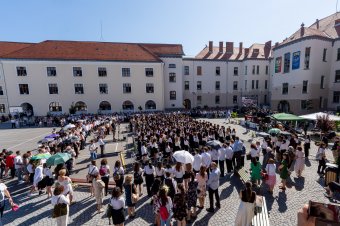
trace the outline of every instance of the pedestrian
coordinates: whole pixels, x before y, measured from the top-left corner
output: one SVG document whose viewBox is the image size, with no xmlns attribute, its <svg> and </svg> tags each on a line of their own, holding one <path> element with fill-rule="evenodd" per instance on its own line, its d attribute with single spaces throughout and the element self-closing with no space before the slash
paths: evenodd
<svg viewBox="0 0 340 226">
<path fill-rule="evenodd" d="M 155 167 L 155 172 L 156 178 L 160 179 L 163 183 L 165 172 L 165 168 L 164 170 L 163 164 L 160 160 L 158 163 L 157 161 L 157 167 Z"/>
<path fill-rule="evenodd" d="M 198 173 L 202 164 L 202 157 L 200 153 L 199 149 L 195 149 L 195 153 L 193 163 L 193 170 L 195 174 Z"/>
<path fill-rule="evenodd" d="M 144 168 L 145 184 L 146 182 L 147 192 L 148 196 L 150 197 L 152 196 L 151 189 L 152 186 L 154 182 L 155 176 L 154 178 L 155 168 L 152 164 L 150 160 L 148 164 L 148 166 L 147 164 Z"/>
<path fill-rule="evenodd" d="M 94 160 L 92 160 L 88 167 L 87 182 L 91 184 L 90 189 L 90 196 L 93 196 L 94 195 L 93 188 L 93 183 L 92 185 L 93 178 L 95 178 L 99 173 L 99 171 L 96 165 L 96 161 Z"/>
<path fill-rule="evenodd" d="M 262 169 L 265 169 L 267 164 L 270 158 L 271 159 L 275 159 L 275 156 L 273 152 L 272 148 L 268 147 L 267 146 L 266 153 L 263 158 Z"/>
<path fill-rule="evenodd" d="M 183 182 L 183 177 L 185 172 L 183 167 L 182 164 L 183 163 L 177 162 L 175 168 L 173 169 L 174 177 L 177 183 L 177 185 L 178 187 L 178 184 L 182 184 Z"/>
<path fill-rule="evenodd" d="M 64 187 L 61 185 L 57 185 L 54 190 L 53 195 L 51 199 L 51 203 L 54 207 L 53 212 L 53 218 L 57 219 L 56 220 L 57 226 L 67 226 L 68 224 L 69 210 L 70 200 L 68 194 L 64 195 Z"/>
<path fill-rule="evenodd" d="M 190 180 L 190 176 L 193 171 L 192 170 L 192 165 L 191 163 L 187 163 L 186 165 L 185 163 L 185 172 L 183 176 L 184 182 L 184 189 L 187 190 L 188 190 L 188 184 Z"/>
<path fill-rule="evenodd" d="M 316 156 L 316 160 L 317 159 L 319 163 L 317 173 L 322 176 L 325 174 L 326 162 L 325 147 L 326 147 L 324 143 L 320 143 L 320 145 L 317 152 Z"/>
<path fill-rule="evenodd" d="M 251 226 L 252 224 L 252 220 L 254 216 L 254 211 L 256 198 L 256 194 L 252 189 L 252 185 L 250 181 L 245 182 L 245 189 L 240 192 L 240 197 L 241 201 L 236 217 L 235 222 L 235 226 Z"/>
<path fill-rule="evenodd" d="M 7 186 L 3 183 L 1 181 L 0 186 L 0 225 L 2 226 L 2 220 L 1 220 L 3 216 L 4 211 L 6 204 L 6 197 L 7 197 L 11 207 L 13 207 L 14 203 L 12 199 L 11 195 L 7 188 Z"/>
<path fill-rule="evenodd" d="M 206 170 L 207 169 L 203 166 L 201 166 L 199 173 L 196 174 L 196 177 L 195 177 L 198 183 L 197 191 L 198 195 L 199 204 L 198 208 L 201 209 L 205 208 L 204 207 L 204 203 L 206 195 L 206 189 L 207 185 L 208 177 Z"/>
<path fill-rule="evenodd" d="M 286 181 L 289 176 L 288 168 L 288 164 L 287 160 L 288 156 L 285 152 L 282 156 L 282 160 L 280 165 L 279 168 L 280 175 L 281 181 L 281 185 L 278 187 L 284 191 L 286 190 Z"/>
<path fill-rule="evenodd" d="M 99 136 L 98 143 L 99 146 L 101 151 L 101 156 L 99 157 L 103 158 L 105 154 L 104 155 L 105 147 L 105 143 L 102 136 Z"/>
<path fill-rule="evenodd" d="M 226 154 L 225 154 L 227 170 L 227 174 L 231 174 L 233 170 L 233 166 L 232 162 L 233 158 L 233 150 L 230 145 L 230 142 L 227 142 L 226 145 Z"/>
<path fill-rule="evenodd" d="M 167 193 L 169 197 L 173 200 L 175 193 L 176 193 L 177 183 L 171 176 L 171 173 L 167 171 L 165 174 L 164 185 L 167 186 L 168 190 L 167 188 Z"/>
<path fill-rule="evenodd" d="M 66 196 L 67 195 L 69 195 L 70 205 L 74 204 L 73 203 L 73 192 L 72 183 L 71 179 L 67 176 L 66 175 L 66 169 L 61 169 L 59 172 L 58 181 L 57 179 L 58 184 L 62 185 L 63 186 L 63 190 L 62 194 Z"/>
<path fill-rule="evenodd" d="M 140 192 L 138 192 L 141 197 L 143 195 L 142 191 L 143 177 L 142 178 L 143 171 L 140 167 L 140 164 L 137 162 L 135 162 L 134 167 L 134 175 L 133 173 L 134 178 L 134 182 L 135 186 L 137 186 L 139 191 Z"/>
<path fill-rule="evenodd" d="M 103 196 L 103 192 L 105 185 L 105 184 L 101 179 L 100 175 L 98 173 L 94 178 L 92 182 L 94 196 L 96 200 L 97 208 L 97 212 L 100 213 L 104 212 L 103 208 L 102 210 Z"/>
<path fill-rule="evenodd" d="M 188 216 L 187 220 L 189 224 L 191 222 L 191 218 L 196 219 L 197 215 L 196 213 L 197 197 L 197 193 L 198 183 L 195 179 L 195 175 L 192 171 L 190 174 L 190 182 L 188 183 L 187 198 L 188 212 Z"/>
<path fill-rule="evenodd" d="M 10 171 L 11 178 L 13 179 L 15 175 L 15 169 L 14 160 L 15 156 L 12 151 L 8 151 L 7 153 L 6 160 L 6 167 L 5 178 L 8 174 L 8 171 Z"/>
<path fill-rule="evenodd" d="M 273 190 L 275 186 L 276 182 L 276 167 L 275 160 L 272 158 L 271 157 L 268 161 L 268 162 L 265 169 L 268 176 L 267 180 L 264 182 L 268 185 L 269 189 L 269 193 L 273 194 Z"/>
<path fill-rule="evenodd" d="M 94 142 L 94 140 L 91 140 L 89 147 L 90 157 L 91 160 L 93 160 L 97 159 L 97 150 L 98 148 Z"/>
<path fill-rule="evenodd" d="M 162 186 L 159 191 L 157 202 L 157 213 L 160 217 L 160 225 L 163 226 L 171 226 L 170 222 L 173 214 L 173 205 L 172 200 L 168 195 L 168 187 L 166 186 Z"/>
<path fill-rule="evenodd" d="M 179 184 L 177 185 L 178 189 L 178 193 L 174 195 L 173 210 L 173 216 L 177 221 L 177 226 L 184 226 L 186 225 L 187 209 L 188 208 L 187 206 L 186 199 L 187 201 L 186 195 L 183 184 Z"/>
<path fill-rule="evenodd" d="M 138 196 L 136 187 L 135 186 L 132 182 L 132 177 L 131 175 L 127 175 L 125 178 L 125 181 L 123 186 L 124 188 L 125 194 L 125 198 L 126 204 L 128 208 L 128 215 L 130 218 L 134 218 L 135 216 L 135 207 L 136 203 L 134 199 L 134 196 Z"/>
<path fill-rule="evenodd" d="M 105 186 L 105 196 L 109 195 L 108 194 L 108 189 L 110 174 L 110 168 L 107 162 L 107 158 L 106 160 L 105 158 L 101 160 L 101 165 L 99 171 L 100 177 L 101 175 L 101 180 L 104 182 Z"/>
<path fill-rule="evenodd" d="M 221 148 L 220 147 L 218 151 L 219 157 L 218 156 L 219 162 L 219 166 L 221 173 L 220 177 L 224 177 L 224 166 L 226 158 L 226 149 L 227 145 L 225 144 L 223 144 Z"/>
<path fill-rule="evenodd" d="M 32 196 L 33 192 L 38 189 L 39 193 L 39 195 L 43 194 L 42 188 L 42 184 L 40 182 L 42 181 L 43 177 L 43 167 L 40 160 L 38 160 L 37 166 L 35 168 L 34 172 L 33 185 L 28 195 L 28 196 Z"/>
<path fill-rule="evenodd" d="M 22 175 L 23 177 L 23 160 L 21 154 L 20 156 L 20 151 L 18 151 L 17 150 L 16 155 L 14 159 L 14 165 L 16 174 L 18 178 L 18 184 L 20 184 L 24 183 L 23 179 Z"/>
<path fill-rule="evenodd" d="M 112 220 L 113 224 L 116 226 L 124 226 L 125 218 L 124 213 L 125 205 L 125 201 L 122 195 L 121 189 L 118 187 L 114 187 L 112 191 L 112 196 L 110 200 L 110 204 L 112 208 L 112 214 L 111 212 Z"/>
<path fill-rule="evenodd" d="M 46 181 L 46 187 L 48 198 L 52 197 L 52 190 L 51 188 L 54 183 L 54 180 L 53 175 L 51 169 L 51 167 L 48 167 L 46 163 L 44 163 L 43 166 L 43 173 L 45 176 L 44 180 Z"/>
<path fill-rule="evenodd" d="M 156 178 L 158 179 L 155 179 L 153 185 L 152 183 L 151 192 L 152 196 L 151 203 L 152 207 L 153 205 L 153 212 L 155 213 L 154 224 L 156 225 L 160 225 L 161 220 L 159 210 L 159 192 L 162 185 L 160 179 Z"/>
<path fill-rule="evenodd" d="M 253 142 L 250 146 L 251 150 L 250 149 L 251 160 L 254 159 L 256 159 L 258 162 L 259 158 L 259 153 L 260 153 L 255 144 Z"/>
<path fill-rule="evenodd" d="M 259 186 L 261 182 L 261 165 L 257 160 L 257 158 L 252 158 L 250 166 L 251 174 L 251 181 L 257 186 Z"/>
<path fill-rule="evenodd" d="M 3 179 L 4 174 L 6 167 L 5 157 L 4 153 L 0 153 L 0 179 Z"/>
<path fill-rule="evenodd" d="M 304 155 L 305 155 L 303 151 L 301 146 L 297 146 L 296 152 L 295 155 L 296 156 L 295 159 L 295 163 L 294 168 L 295 172 L 298 177 L 301 177 L 301 175 L 304 169 L 305 165 L 305 160 Z"/>
<path fill-rule="evenodd" d="M 210 168 L 210 172 L 207 183 L 208 190 L 209 196 L 210 208 L 206 209 L 209 212 L 214 212 L 214 202 L 213 197 L 215 194 L 216 203 L 216 207 L 219 208 L 220 208 L 220 200 L 218 192 L 219 183 L 220 171 L 217 167 L 216 163 L 212 162 Z"/>
<path fill-rule="evenodd" d="M 125 172 L 122 166 L 121 167 L 121 163 L 118 159 L 115 163 L 115 165 L 113 171 L 113 178 L 116 184 L 116 186 L 118 186 L 121 190 L 122 192 L 123 190 L 124 174 Z"/>
</svg>

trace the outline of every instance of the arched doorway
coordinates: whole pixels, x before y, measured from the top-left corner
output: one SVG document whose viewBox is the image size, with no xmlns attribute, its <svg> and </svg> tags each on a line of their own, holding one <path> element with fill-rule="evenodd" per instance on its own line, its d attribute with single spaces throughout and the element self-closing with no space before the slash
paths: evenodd
<svg viewBox="0 0 340 226">
<path fill-rule="evenodd" d="M 185 99 L 183 103 L 183 104 L 186 110 L 187 109 L 191 109 L 191 101 L 189 99 Z"/>
<path fill-rule="evenodd" d="M 23 103 L 22 105 L 21 103 L 22 110 L 23 108 L 23 113 L 27 115 L 29 117 L 34 115 L 33 108 L 33 106 L 29 103 Z"/>
<path fill-rule="evenodd" d="M 87 106 L 84 102 L 80 101 L 78 101 L 77 103 L 76 101 L 75 108 L 76 112 L 81 111 L 87 111 Z"/>
<path fill-rule="evenodd" d="M 111 104 L 110 103 L 106 101 L 101 101 L 103 102 L 100 102 L 99 106 L 99 110 L 102 111 L 106 111 L 111 110 Z"/>
<path fill-rule="evenodd" d="M 62 107 L 59 102 L 51 102 L 49 105 L 49 112 L 54 113 L 58 112 L 62 112 Z"/>
<path fill-rule="evenodd" d="M 132 102 L 130 101 L 124 101 L 122 105 L 123 110 L 128 110 L 133 111 L 134 110 L 134 106 Z"/>
<path fill-rule="evenodd" d="M 156 103 L 154 101 L 150 100 L 148 100 L 145 104 L 145 110 L 156 110 Z"/>
<path fill-rule="evenodd" d="M 290 112 L 290 106 L 288 101 L 284 100 L 283 100 L 279 102 L 278 107 L 278 111 L 281 112 L 287 113 Z"/>
</svg>

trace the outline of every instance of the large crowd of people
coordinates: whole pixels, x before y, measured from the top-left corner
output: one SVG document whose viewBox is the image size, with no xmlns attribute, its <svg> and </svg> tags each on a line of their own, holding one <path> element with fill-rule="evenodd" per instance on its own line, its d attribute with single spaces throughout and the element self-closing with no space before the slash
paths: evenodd
<svg viewBox="0 0 340 226">
<path fill-rule="evenodd" d="M 29 151 L 23 154 L 18 151 L 14 153 L 5 149 L 0 154 L 0 160 L 1 166 L 0 177 L 18 177 L 18 183 L 31 183 L 32 187 L 29 196 L 37 190 L 40 196 L 45 193 L 50 197 L 53 207 L 53 213 L 58 225 L 67 225 L 70 205 L 75 202 L 72 182 L 69 176 L 73 172 L 79 152 L 88 149 L 88 156 L 91 161 L 88 167 L 87 182 L 91 184 L 89 193 L 96 199 L 96 210 L 100 213 L 106 212 L 111 218 L 114 225 L 124 225 L 125 219 L 124 209 L 127 208 L 128 217 L 134 218 L 136 214 L 135 207 L 143 193 L 143 183 L 146 187 L 147 195 L 152 203 L 154 216 L 154 225 L 170 226 L 173 219 L 180 225 L 185 225 L 196 220 L 198 210 L 204 209 L 206 199 L 210 200 L 206 212 L 214 212 L 221 207 L 219 194 L 220 178 L 235 175 L 243 167 L 249 168 L 251 180 L 245 183 L 244 189 L 240 193 L 240 204 L 235 220 L 235 226 L 244 226 L 251 225 L 257 196 L 256 192 L 261 185 L 271 196 L 276 187 L 277 175 L 282 180 L 278 187 L 283 193 L 287 188 L 287 179 L 294 171 L 297 177 L 303 177 L 305 158 L 309 158 L 310 137 L 306 136 L 303 142 L 295 135 L 287 136 L 273 134 L 265 139 L 252 143 L 249 149 L 238 136 L 239 132 L 228 125 L 221 126 L 206 121 L 193 119 L 189 114 L 173 113 L 159 113 L 155 114 L 141 114 L 129 115 L 129 128 L 134 137 L 134 142 L 136 146 L 136 161 L 133 167 L 133 172 L 126 172 L 118 159 L 112 166 L 105 157 L 105 139 L 116 139 L 117 130 L 119 126 L 118 122 L 128 118 L 102 117 L 95 116 L 70 118 L 62 122 L 63 127 L 72 122 L 76 126 L 59 131 L 53 130 L 51 134 L 57 134 L 54 140 L 46 142 L 39 147 L 37 154 L 53 154 L 61 152 L 69 153 L 71 157 L 66 163 L 57 165 L 53 172 L 44 159 L 32 160 L 33 153 Z M 319 162 L 318 173 L 322 178 L 325 172 L 326 157 L 325 152 L 325 144 L 321 143 L 316 156 Z M 185 150 L 193 155 L 193 161 L 188 163 L 181 163 L 173 157 L 174 153 L 180 150 Z M 106 211 L 103 206 L 103 199 L 110 194 L 109 206 Z M 115 181 L 115 188 L 109 189 L 109 181 Z M 339 141 L 337 137 L 335 146 L 339 146 Z M 210 141 L 218 141 L 213 146 Z M 7 197 L 11 194 L 4 193 Z"/>
</svg>

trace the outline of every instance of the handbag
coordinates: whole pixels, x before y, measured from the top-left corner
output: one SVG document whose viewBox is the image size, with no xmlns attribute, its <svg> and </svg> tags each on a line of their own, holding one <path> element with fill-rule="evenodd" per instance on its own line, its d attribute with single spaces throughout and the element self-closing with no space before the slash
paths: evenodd
<svg viewBox="0 0 340 226">
<path fill-rule="evenodd" d="M 86 176 L 86 181 L 89 183 L 91 183 L 93 179 L 93 175 L 92 174 L 95 169 L 94 167 L 91 172 L 89 172 Z"/>
<path fill-rule="evenodd" d="M 63 203 L 59 203 L 60 197 L 59 197 L 57 201 L 57 203 L 54 207 L 53 209 L 52 218 L 55 218 L 66 215 L 67 213 L 67 204 Z"/>
<path fill-rule="evenodd" d="M 139 199 L 139 195 L 137 194 L 132 193 L 134 191 L 132 190 L 133 188 L 131 184 L 131 202 L 134 204 L 137 203 L 138 199 Z"/>
<path fill-rule="evenodd" d="M 254 214 L 257 215 L 257 213 L 261 213 L 262 211 L 263 200 L 262 196 L 256 196 L 254 206 L 255 204 L 254 210 Z"/>
<path fill-rule="evenodd" d="M 111 203 L 111 199 L 110 198 L 110 202 L 107 206 L 106 211 L 106 216 L 107 218 L 111 218 L 112 216 L 112 211 L 113 209 L 110 203 Z"/>
</svg>

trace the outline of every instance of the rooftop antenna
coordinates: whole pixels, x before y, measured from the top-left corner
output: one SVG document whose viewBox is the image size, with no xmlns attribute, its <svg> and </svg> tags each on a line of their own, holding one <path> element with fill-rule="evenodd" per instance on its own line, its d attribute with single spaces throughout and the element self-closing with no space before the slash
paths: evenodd
<svg viewBox="0 0 340 226">
<path fill-rule="evenodd" d="M 101 32 L 100 37 L 100 41 L 104 41 L 103 35 L 103 31 L 101 30 L 103 30 L 102 25 L 102 21 L 100 22 L 101 28 L 100 34 Z"/>
<path fill-rule="evenodd" d="M 338 0 L 336 2 L 336 14 L 338 11 Z"/>
</svg>

